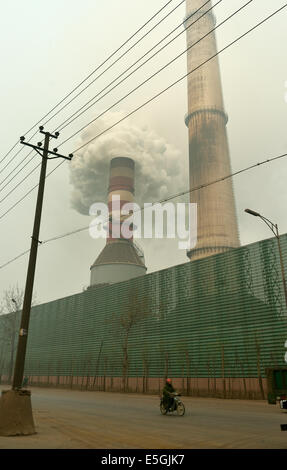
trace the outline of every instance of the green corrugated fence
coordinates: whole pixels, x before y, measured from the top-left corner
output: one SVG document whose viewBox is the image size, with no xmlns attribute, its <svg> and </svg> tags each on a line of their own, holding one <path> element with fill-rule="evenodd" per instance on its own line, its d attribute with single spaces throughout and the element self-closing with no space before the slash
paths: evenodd
<svg viewBox="0 0 287 470">
<path fill-rule="evenodd" d="M 150 379 L 168 376 L 182 379 L 205 378 L 210 386 L 211 380 L 233 378 L 250 378 L 265 379 L 265 367 L 279 367 L 284 365 L 285 345 L 287 338 L 287 315 L 276 239 L 269 239 L 201 260 L 190 262 L 125 282 L 88 290 L 82 293 L 33 307 L 31 315 L 25 373 L 31 377 L 88 377 L 94 378 L 90 383 L 98 377 L 121 377 L 124 383 L 127 378 L 145 377 Z M 8 375 L 10 351 L 0 334 L 0 373 L 3 378 Z M 286 273 L 287 261 L 287 235 L 282 235 L 281 239 Z M 3 315 L 0 319 L 0 330 L 6 330 Z"/>
</svg>

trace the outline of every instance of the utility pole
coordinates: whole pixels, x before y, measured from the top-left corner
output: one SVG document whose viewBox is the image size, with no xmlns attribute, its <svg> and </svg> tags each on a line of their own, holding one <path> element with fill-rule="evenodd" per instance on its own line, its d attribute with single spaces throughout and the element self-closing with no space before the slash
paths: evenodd
<svg viewBox="0 0 287 470">
<path fill-rule="evenodd" d="M 58 154 L 57 148 L 49 150 L 50 139 L 54 138 L 58 139 L 59 133 L 52 134 L 48 132 L 44 132 L 44 127 L 40 126 L 40 133 L 45 134 L 44 145 L 43 149 L 41 141 L 36 145 L 25 142 L 25 137 L 20 137 L 20 143 L 32 147 L 40 155 L 42 159 L 34 223 L 26 281 L 19 336 L 12 388 L 10 391 L 3 391 L 0 404 L 0 435 L 32 434 L 35 433 L 31 404 L 31 392 L 26 390 L 21 390 L 23 380 L 26 352 L 29 324 L 35 273 L 37 255 L 39 240 L 39 235 L 46 175 L 47 161 L 51 159 L 60 158 L 71 160 L 73 155 L 66 156 Z"/>
</svg>

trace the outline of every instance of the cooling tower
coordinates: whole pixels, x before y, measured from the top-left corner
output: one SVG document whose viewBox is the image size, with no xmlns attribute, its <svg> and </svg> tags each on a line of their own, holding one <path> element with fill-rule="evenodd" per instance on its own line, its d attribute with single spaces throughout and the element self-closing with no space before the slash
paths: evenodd
<svg viewBox="0 0 287 470">
<path fill-rule="evenodd" d="M 189 151 L 190 189 L 216 180 L 231 173 L 231 169 L 226 127 L 228 119 L 224 109 L 221 81 L 218 58 L 216 57 L 188 76 L 188 113 L 185 120 L 189 133 Z M 198 217 L 197 246 L 188 252 L 188 256 L 191 261 L 213 255 L 239 246 L 239 240 L 235 205 L 232 180 L 230 179 L 190 193 L 190 202 L 197 203 Z M 215 33 L 213 32 L 197 44 L 195 43 L 215 27 L 216 21 L 212 10 L 197 21 L 204 13 L 212 7 L 211 1 L 203 7 L 205 0 L 187 0 L 186 4 L 187 12 L 185 23 L 188 47 L 196 44 L 187 51 L 187 64 L 188 72 L 194 69 L 217 53 L 217 49 Z"/>
<path fill-rule="evenodd" d="M 119 157 L 111 159 L 108 195 L 109 221 L 106 227 L 108 231 L 106 245 L 94 263 L 91 267 L 91 274 L 90 287 L 103 284 L 110 284 L 123 281 L 146 274 L 146 269 L 141 252 L 133 243 L 132 231 L 130 230 L 130 237 L 125 237 L 122 233 L 122 224 L 129 215 L 121 215 L 121 210 L 125 203 L 134 203 L 134 169 L 135 165 L 132 159 L 124 157 Z"/>
</svg>

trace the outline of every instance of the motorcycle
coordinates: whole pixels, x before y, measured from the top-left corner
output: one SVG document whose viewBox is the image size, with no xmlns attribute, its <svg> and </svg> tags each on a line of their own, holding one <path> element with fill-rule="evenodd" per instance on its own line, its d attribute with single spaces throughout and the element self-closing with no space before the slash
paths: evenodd
<svg viewBox="0 0 287 470">
<path fill-rule="evenodd" d="M 177 411 L 177 413 L 179 416 L 183 416 L 185 412 L 185 407 L 179 397 L 181 395 L 178 393 L 172 393 L 173 398 L 173 402 L 172 406 L 168 409 L 165 407 L 163 397 L 161 397 L 160 406 L 160 410 L 163 415 L 165 415 L 169 412 L 172 412 Z"/>
</svg>

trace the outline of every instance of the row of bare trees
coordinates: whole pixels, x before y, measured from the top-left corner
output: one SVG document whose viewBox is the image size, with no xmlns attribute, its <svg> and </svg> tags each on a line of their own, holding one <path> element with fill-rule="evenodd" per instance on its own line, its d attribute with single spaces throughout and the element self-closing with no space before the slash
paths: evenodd
<svg viewBox="0 0 287 470">
<path fill-rule="evenodd" d="M 260 346 L 257 346 L 257 374 L 254 370 L 251 379 L 247 362 L 242 372 L 242 362 L 227 355 L 223 344 L 218 352 L 218 358 L 209 358 L 206 363 L 207 374 L 202 379 L 199 372 L 204 365 L 191 357 L 190 352 L 186 351 L 185 363 L 180 363 L 176 351 L 169 352 L 162 348 L 162 357 L 158 349 L 158 370 L 156 378 L 154 366 L 151 361 L 151 355 L 148 350 L 142 351 L 140 364 L 138 355 L 136 369 L 131 357 L 132 351 L 123 349 L 123 355 L 119 355 L 115 360 L 114 355 L 107 355 L 102 341 L 99 345 L 98 353 L 94 356 L 90 354 L 82 357 L 80 363 L 76 357 L 71 358 L 69 372 L 66 361 L 57 363 L 51 359 L 48 363 L 44 359 L 35 362 L 27 363 L 27 369 L 30 373 L 30 385 L 76 388 L 83 390 L 119 391 L 127 392 L 132 391 L 143 393 L 154 392 L 158 389 L 159 394 L 165 378 L 172 374 L 172 363 L 176 363 L 177 367 L 181 372 L 181 378 L 176 380 L 178 386 L 184 394 L 195 396 L 211 396 L 226 398 L 265 398 L 264 383 L 261 361 Z M 123 337 L 123 346 L 126 347 L 126 337 Z M 151 375 L 151 366 L 154 371 Z M 274 364 L 270 362 L 270 366 Z"/>
<path fill-rule="evenodd" d="M 155 370 L 151 375 L 150 370 L 155 367 L 151 362 L 151 356 L 144 352 L 141 358 L 141 364 L 137 364 L 138 370 L 133 366 L 132 373 L 123 374 L 122 370 L 126 371 L 126 364 L 122 361 L 126 359 L 126 355 L 118 357 L 118 361 L 113 362 L 113 357 L 108 357 L 104 351 L 101 356 L 91 358 L 87 356 L 82 358 L 81 363 L 77 363 L 76 359 L 71 359 L 68 373 L 67 368 L 67 363 L 57 364 L 52 360 L 48 363 L 42 361 L 27 363 L 27 370 L 30 371 L 29 380 L 30 385 L 49 387 L 72 388 L 84 390 L 114 391 L 148 393 L 160 392 L 167 375 L 173 377 L 170 367 L 170 362 L 176 362 L 176 354 L 165 352 L 164 357 L 164 362 L 159 361 L 159 372 L 155 375 Z M 217 364 L 210 359 L 206 364 L 207 372 L 203 378 L 198 372 L 203 365 L 189 359 L 190 363 L 190 368 L 186 365 L 182 367 L 180 378 L 175 379 L 177 388 L 184 394 L 194 396 L 203 396 L 229 398 L 265 398 L 264 383 L 262 371 L 254 372 L 252 377 L 240 375 L 240 371 L 230 359 L 226 361 L 224 348 L 222 346 Z M 130 362 L 130 352 L 128 356 Z"/>
<path fill-rule="evenodd" d="M 136 326 L 140 328 L 140 322 L 144 322 L 147 317 L 152 313 L 152 307 L 149 303 L 148 297 L 140 297 L 136 288 L 130 291 L 127 298 L 123 299 L 119 315 L 116 310 L 110 318 L 110 333 L 120 341 L 121 357 L 117 358 L 114 369 L 115 374 L 111 373 L 112 361 L 103 351 L 105 342 L 100 342 L 97 357 L 90 357 L 85 361 L 82 379 L 78 379 L 80 370 L 75 371 L 75 357 L 72 361 L 68 382 L 72 388 L 75 383 L 79 386 L 79 380 L 81 380 L 81 387 L 86 389 L 102 387 L 106 388 L 106 382 L 109 381 L 109 387 L 113 389 L 113 380 L 112 375 L 121 377 L 121 390 L 126 391 L 130 390 L 129 383 L 131 360 L 130 355 L 133 351 L 132 334 Z M 0 376 L 5 364 L 9 383 L 12 378 L 16 347 L 16 342 L 19 326 L 20 312 L 23 301 L 23 290 L 17 286 L 5 291 L 0 308 L 0 313 L 2 317 L 0 335 Z M 233 396 L 233 377 L 240 376 L 243 389 L 242 393 L 248 397 L 248 388 L 249 364 L 249 358 L 242 362 L 236 352 L 232 362 L 228 354 L 228 362 L 226 356 L 225 345 L 217 343 L 217 347 L 219 364 L 215 364 L 214 358 L 208 359 L 206 365 L 208 373 L 208 395 L 217 395 L 219 386 L 224 397 Z M 198 367 L 198 362 L 201 350 L 197 350 L 197 361 L 194 362 L 186 343 L 180 342 L 172 348 L 176 356 L 175 360 L 182 373 L 182 387 L 187 394 L 200 394 Z M 148 347 L 145 343 L 146 339 L 142 336 L 142 373 L 142 385 L 137 378 L 137 386 L 143 393 L 148 392 L 150 375 L 150 358 Z M 170 373 L 170 353 L 166 350 L 164 345 L 159 345 L 159 364 L 158 377 L 166 378 Z M 264 397 L 264 387 L 261 366 L 261 352 L 259 339 L 255 337 L 256 361 L 258 388 L 263 399 Z M 49 386 L 50 377 L 55 376 L 55 364 L 50 364 L 47 378 Z M 217 377 L 219 367 L 221 371 L 221 378 Z M 7 357 L 9 357 L 9 364 L 7 368 Z M 39 365 L 39 376 L 41 375 Z M 59 379 L 57 384 L 61 385 Z M 141 337 L 137 333 L 137 338 Z M 132 375 L 136 375 L 134 370 Z"/>
</svg>

